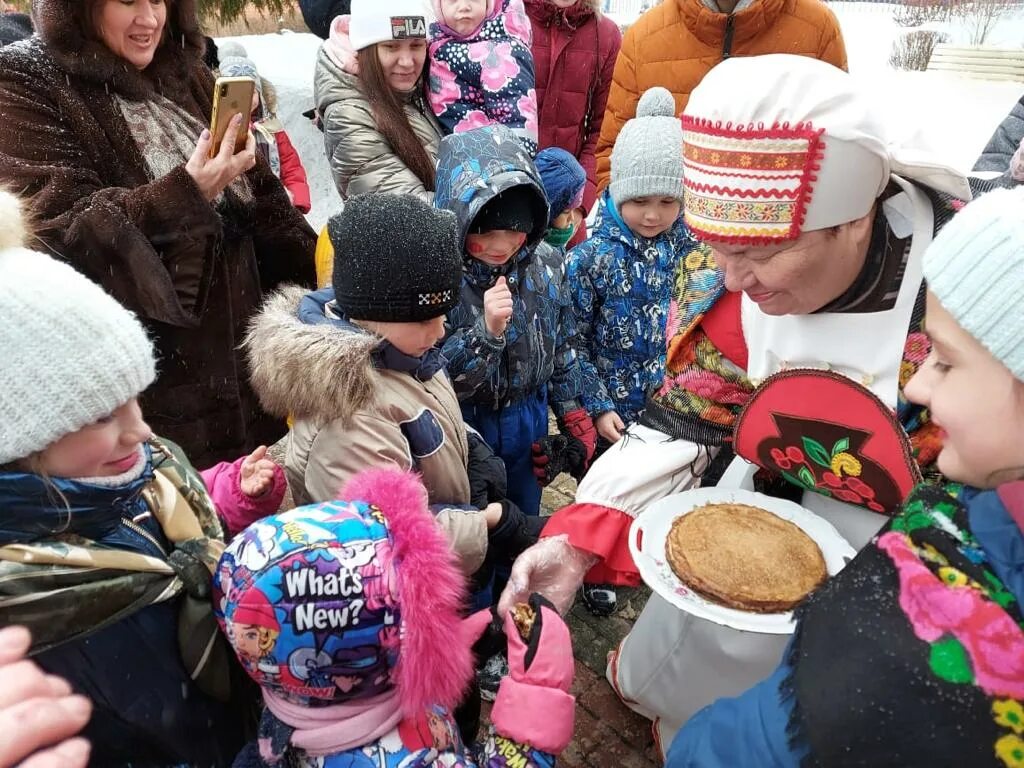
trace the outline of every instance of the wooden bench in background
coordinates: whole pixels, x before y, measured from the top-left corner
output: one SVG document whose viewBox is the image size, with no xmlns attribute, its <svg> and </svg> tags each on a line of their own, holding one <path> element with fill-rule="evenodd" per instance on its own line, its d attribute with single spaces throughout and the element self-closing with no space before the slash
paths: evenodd
<svg viewBox="0 0 1024 768">
<path fill-rule="evenodd" d="M 986 46 L 956 46 L 945 44 L 940 44 L 935 47 L 926 70 L 947 72 L 975 78 L 1024 82 L 1024 49 L 999 48 Z"/>
</svg>

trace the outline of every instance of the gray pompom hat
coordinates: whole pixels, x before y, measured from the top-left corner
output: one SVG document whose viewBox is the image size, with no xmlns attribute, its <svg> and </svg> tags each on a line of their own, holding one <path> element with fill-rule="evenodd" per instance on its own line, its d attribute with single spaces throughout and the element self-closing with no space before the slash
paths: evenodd
<svg viewBox="0 0 1024 768">
<path fill-rule="evenodd" d="M 611 172 L 610 195 L 616 207 L 629 200 L 649 196 L 667 196 L 683 200 L 683 138 L 681 121 L 676 114 L 674 98 L 668 90 L 662 87 L 654 87 L 644 92 L 637 105 L 637 116 L 626 123 L 618 135 L 611 156 Z"/>
</svg>

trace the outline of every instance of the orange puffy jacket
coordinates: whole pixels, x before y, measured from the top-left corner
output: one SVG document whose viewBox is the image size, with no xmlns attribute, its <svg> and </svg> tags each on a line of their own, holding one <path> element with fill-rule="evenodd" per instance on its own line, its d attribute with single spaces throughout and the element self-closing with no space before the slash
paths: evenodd
<svg viewBox="0 0 1024 768">
<path fill-rule="evenodd" d="M 641 95 L 652 86 L 664 86 L 674 94 L 677 112 L 682 112 L 692 91 L 711 68 L 728 56 L 748 56 L 775 53 L 786 53 L 810 56 L 846 69 L 847 57 L 838 22 L 832 12 L 819 0 L 756 0 L 749 6 L 730 15 L 710 10 L 702 0 L 666 0 L 642 16 L 625 34 L 615 68 L 597 149 L 597 175 L 599 188 L 603 189 L 609 182 L 611 150 L 624 122 L 635 116 L 636 105 Z"/>
</svg>

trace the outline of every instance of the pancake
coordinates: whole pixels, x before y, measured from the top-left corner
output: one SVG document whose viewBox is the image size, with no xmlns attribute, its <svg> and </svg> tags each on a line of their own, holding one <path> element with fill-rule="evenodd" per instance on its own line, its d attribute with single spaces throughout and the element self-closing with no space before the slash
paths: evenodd
<svg viewBox="0 0 1024 768">
<path fill-rule="evenodd" d="M 517 603 L 513 608 L 513 620 L 520 635 L 524 642 L 528 642 L 536 616 L 532 607 L 525 603 Z"/>
<path fill-rule="evenodd" d="M 674 520 L 666 542 L 666 557 L 673 571 L 684 584 L 711 601 L 736 609 L 761 613 L 775 613 L 791 610 L 827 578 L 827 568 L 819 546 L 796 525 L 763 509 L 749 505 L 725 503 L 704 505 Z"/>
</svg>

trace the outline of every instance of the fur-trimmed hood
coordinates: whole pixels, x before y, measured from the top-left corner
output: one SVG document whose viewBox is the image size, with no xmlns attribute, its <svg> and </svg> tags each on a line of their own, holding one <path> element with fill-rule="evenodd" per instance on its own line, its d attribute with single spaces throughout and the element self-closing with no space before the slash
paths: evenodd
<svg viewBox="0 0 1024 768">
<path fill-rule="evenodd" d="M 382 341 L 378 336 L 356 329 L 346 330 L 333 323 L 305 323 L 299 316 L 300 305 L 309 292 L 304 288 L 293 286 L 283 289 L 269 298 L 262 309 L 252 320 L 243 346 L 248 356 L 251 383 L 264 409 L 274 415 L 327 421 L 348 417 L 372 405 L 379 375 L 374 368 L 372 354 Z"/>
<path fill-rule="evenodd" d="M 176 0 L 168 4 L 168 16 L 162 40 L 150 65 L 140 72 L 124 59 L 111 52 L 103 42 L 86 37 L 84 21 L 85 4 L 82 0 L 34 0 L 32 16 L 37 35 L 58 65 L 67 72 L 83 80 L 106 86 L 124 96 L 136 99 L 146 98 L 155 90 L 172 97 L 183 90 L 187 91 L 190 74 L 194 66 L 201 64 L 206 43 L 199 26 L 195 0 Z"/>
</svg>

